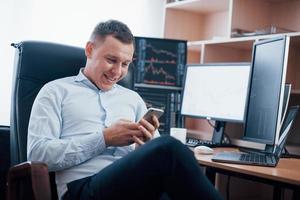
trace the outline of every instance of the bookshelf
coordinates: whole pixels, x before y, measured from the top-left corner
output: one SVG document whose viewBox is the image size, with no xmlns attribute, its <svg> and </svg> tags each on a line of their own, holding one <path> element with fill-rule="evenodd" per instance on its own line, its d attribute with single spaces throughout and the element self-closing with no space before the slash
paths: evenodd
<svg viewBox="0 0 300 200">
<path fill-rule="evenodd" d="M 208 0 L 192 0 L 174 1 L 166 0 L 164 12 L 164 38 L 183 39 L 188 41 L 188 58 L 187 63 L 229 62 L 251 62 L 253 43 L 258 40 L 274 37 L 284 34 L 290 36 L 290 46 L 286 82 L 292 84 L 292 90 L 291 99 L 294 104 L 300 104 L 299 98 L 300 94 L 300 79 L 298 78 L 300 74 L 300 0 L 220 0 L 216 1 Z M 187 118 L 185 126 L 193 131 L 206 132 L 211 133 L 212 129 L 205 120 Z M 230 124 L 228 127 L 234 136 L 238 138 L 243 131 L 243 129 L 240 125 Z M 299 114 L 296 124 L 300 124 L 300 116 Z M 296 140 L 300 142 L 300 135 Z"/>
<path fill-rule="evenodd" d="M 180 1 L 176 0 L 166 0 L 164 11 L 164 38 L 183 39 L 188 41 L 188 54 L 187 63 L 226 62 L 250 62 L 252 57 L 252 46 L 255 41 L 285 34 L 290 36 L 290 44 L 287 73 L 286 82 L 292 83 L 292 93 L 290 99 L 290 105 L 300 105 L 300 4 L 300 0 L 184 0 Z M 231 182 L 233 188 L 238 187 L 242 190 L 232 192 L 231 199 L 272 199 L 272 189 L 262 184 L 256 183 L 254 185 L 244 180 L 236 179 Z M 195 137 L 202 139 L 210 139 L 212 135 L 213 130 L 206 120 L 187 118 L 185 122 L 189 135 Z M 300 154 L 300 114 L 299 114 L 287 142 L 287 148 L 290 153 Z M 243 127 L 241 124 L 227 123 L 225 131 L 233 138 L 241 138 L 243 131 Z M 219 183 L 217 186 L 220 192 L 225 194 L 227 181 L 226 177 L 220 175 L 218 178 Z M 258 191 L 266 191 L 264 194 Z M 242 37 L 237 37 L 244 33 Z"/>
</svg>

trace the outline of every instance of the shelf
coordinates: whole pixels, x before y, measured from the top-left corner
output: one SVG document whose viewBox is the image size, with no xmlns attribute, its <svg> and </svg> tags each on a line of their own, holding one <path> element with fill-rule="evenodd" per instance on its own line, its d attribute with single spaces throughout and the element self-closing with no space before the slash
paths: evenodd
<svg viewBox="0 0 300 200">
<path fill-rule="evenodd" d="M 282 0 L 255 0 L 257 1 L 249 0 L 233 0 L 232 16 L 232 20 L 231 29 L 239 29 L 252 32 L 259 31 L 264 31 L 271 27 L 276 27 L 277 31 L 283 32 L 287 32 L 300 31 L 300 26 L 298 20 L 296 20 L 300 18 L 300 11 L 299 13 L 300 5 L 300 1 Z"/>
<path fill-rule="evenodd" d="M 296 90 L 292 90 L 291 93 L 292 94 L 300 94 L 300 89 L 294 89 Z"/>
<path fill-rule="evenodd" d="M 194 49 L 194 50 L 198 49 L 199 50 L 201 49 L 203 45 L 223 45 L 229 47 L 235 48 L 246 49 L 248 50 L 252 48 L 252 47 L 253 42 L 258 38 L 254 37 L 249 37 L 245 38 L 237 38 L 219 39 L 210 40 L 198 41 L 192 41 L 187 44 L 189 49 Z"/>
<path fill-rule="evenodd" d="M 205 13 L 218 12 L 228 10 L 229 4 L 229 0 L 218 1 L 212 0 L 185 0 L 183 1 L 178 1 L 170 3 L 167 3 L 165 7 L 167 9 L 174 9 L 181 10 L 198 13 L 207 14 Z"/>
<path fill-rule="evenodd" d="M 246 37 L 226 38 L 227 37 L 222 38 L 218 38 L 211 40 L 205 40 L 193 41 L 189 41 L 187 44 L 189 49 L 198 50 L 196 49 L 200 50 L 203 45 L 214 44 L 225 44 L 229 46 L 232 45 L 232 47 L 235 47 L 245 49 L 249 49 L 248 46 L 248 44 L 257 40 L 266 39 L 279 36 L 286 35 L 292 37 L 296 37 L 294 38 L 292 39 L 298 44 L 300 44 L 300 37 L 297 37 L 295 36 L 300 36 L 300 32 L 295 32 L 291 33 L 285 33 L 266 35 L 250 36 Z"/>
<path fill-rule="evenodd" d="M 217 0 L 184 0 L 165 4 L 164 36 L 168 38 L 188 40 L 188 63 L 229 62 L 251 62 L 253 43 L 257 41 L 285 35 L 290 36 L 290 41 L 286 82 L 292 83 L 293 87 L 292 94 L 297 97 L 300 92 L 300 80 L 298 76 L 300 73 L 300 58 L 299 54 L 300 46 L 300 25 L 299 21 L 300 17 L 300 0 Z M 232 32 L 237 29 L 245 31 L 249 35 L 242 37 L 232 37 Z M 200 125 L 195 129 L 200 129 L 206 125 L 196 122 Z M 270 29 L 274 27 L 277 29 Z"/>
<path fill-rule="evenodd" d="M 282 33 L 278 34 L 262 35 L 252 36 L 244 37 L 226 38 L 227 37 L 222 38 L 218 38 L 211 40 L 206 40 L 192 41 L 188 42 L 188 45 L 191 46 L 196 46 L 206 44 L 215 44 L 226 43 L 230 43 L 246 41 L 252 41 L 264 39 L 286 35 L 291 37 L 300 36 L 300 32 L 294 32 L 290 33 Z M 298 39 L 298 42 L 300 42 L 300 39 Z"/>
<path fill-rule="evenodd" d="M 229 23 L 230 19 L 229 6 L 228 0 L 219 1 L 201 0 L 188 0 L 172 3 L 166 5 L 165 13 L 164 36 L 170 38 L 177 39 L 179 38 L 187 40 L 206 40 L 214 38 L 217 36 L 222 37 L 226 36 L 228 37 L 230 33 L 230 27 Z"/>
</svg>

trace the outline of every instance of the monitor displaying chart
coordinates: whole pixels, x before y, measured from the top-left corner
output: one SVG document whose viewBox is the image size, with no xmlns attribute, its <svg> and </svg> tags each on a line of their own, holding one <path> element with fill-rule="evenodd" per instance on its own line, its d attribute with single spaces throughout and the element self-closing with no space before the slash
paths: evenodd
<svg viewBox="0 0 300 200">
<path fill-rule="evenodd" d="M 187 45 L 186 41 L 181 40 L 161 39 L 156 38 L 136 37 L 135 40 L 135 57 L 133 62 L 135 69 L 135 83 L 140 83 L 157 85 L 166 86 L 175 86 L 180 87 L 182 86 L 183 76 L 185 71 L 186 59 Z"/>
</svg>

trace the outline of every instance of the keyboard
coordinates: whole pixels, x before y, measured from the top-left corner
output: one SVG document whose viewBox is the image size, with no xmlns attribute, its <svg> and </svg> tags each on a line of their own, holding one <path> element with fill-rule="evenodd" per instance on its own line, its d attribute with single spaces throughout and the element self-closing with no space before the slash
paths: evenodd
<svg viewBox="0 0 300 200">
<path fill-rule="evenodd" d="M 231 144 L 217 143 L 214 142 L 209 140 L 204 140 L 193 138 L 187 138 L 186 141 L 186 145 L 190 147 L 202 146 L 215 147 L 232 147 L 235 146 Z"/>
<path fill-rule="evenodd" d="M 252 153 L 248 153 L 250 154 L 242 154 L 240 158 L 240 161 L 255 162 L 263 163 L 266 162 L 266 158 L 265 155 L 256 154 Z"/>
<path fill-rule="evenodd" d="M 240 164 L 249 165 L 265 166 L 274 167 L 276 166 L 279 160 L 279 158 L 273 154 L 250 153 L 236 152 L 229 152 L 223 151 L 225 152 L 220 152 L 215 154 L 212 158 L 212 161 L 228 163 Z"/>
<path fill-rule="evenodd" d="M 247 154 L 242 154 L 240 158 L 240 161 L 249 162 L 251 163 L 255 163 L 263 165 L 266 163 L 270 163 L 269 162 L 273 163 L 275 162 L 275 158 L 272 156 L 261 154 L 253 153 L 249 153 Z"/>
</svg>

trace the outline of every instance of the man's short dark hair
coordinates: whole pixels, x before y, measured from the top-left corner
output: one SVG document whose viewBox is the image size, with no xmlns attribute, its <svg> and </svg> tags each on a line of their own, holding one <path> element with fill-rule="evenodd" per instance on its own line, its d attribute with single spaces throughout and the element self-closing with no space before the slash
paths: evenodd
<svg viewBox="0 0 300 200">
<path fill-rule="evenodd" d="M 94 29 L 91 36 L 91 40 L 93 40 L 99 37 L 101 39 L 105 39 L 106 36 L 110 35 L 117 39 L 123 43 L 128 44 L 134 44 L 134 37 L 131 31 L 126 24 L 123 23 L 117 20 L 107 20 L 109 21 L 101 22 L 100 22 Z"/>
</svg>

